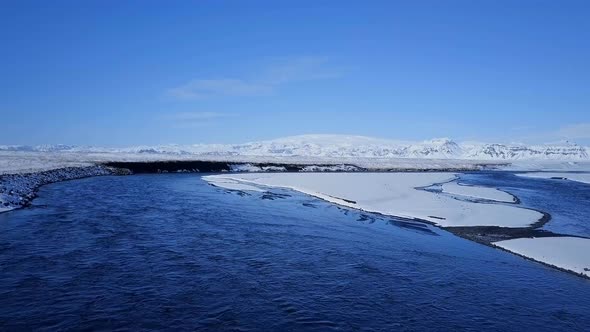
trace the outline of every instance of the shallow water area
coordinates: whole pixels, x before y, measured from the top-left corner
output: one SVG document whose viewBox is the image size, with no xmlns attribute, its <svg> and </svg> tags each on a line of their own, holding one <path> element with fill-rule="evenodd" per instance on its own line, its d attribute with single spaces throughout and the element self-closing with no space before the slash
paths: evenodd
<svg viewBox="0 0 590 332">
<path fill-rule="evenodd" d="M 465 184 L 491 187 L 506 191 L 518 197 L 522 206 L 549 213 L 551 217 L 551 221 L 544 225 L 542 229 L 561 234 L 590 237 L 590 184 L 564 180 L 519 177 L 511 172 L 478 172 L 474 173 L 461 174 L 458 181 Z"/>
<path fill-rule="evenodd" d="M 42 188 L 30 208 L 0 214 L 0 329 L 168 329 L 265 330 L 521 330 L 525 327 L 538 331 L 564 329 L 583 331 L 590 323 L 590 282 L 498 250 L 464 240 L 434 227 L 342 208 L 296 192 L 272 189 L 271 193 L 233 192 L 211 186 L 194 173 L 91 178 L 54 184 Z M 550 190 L 526 194 L 532 187 L 512 182 L 522 180 L 509 174 L 482 176 L 466 175 L 463 181 L 488 183 L 517 195 L 525 206 L 539 207 L 552 200 Z M 551 207 L 550 213 L 560 214 L 561 210 Z M 576 225 L 568 229 L 584 229 L 584 225 Z"/>
</svg>

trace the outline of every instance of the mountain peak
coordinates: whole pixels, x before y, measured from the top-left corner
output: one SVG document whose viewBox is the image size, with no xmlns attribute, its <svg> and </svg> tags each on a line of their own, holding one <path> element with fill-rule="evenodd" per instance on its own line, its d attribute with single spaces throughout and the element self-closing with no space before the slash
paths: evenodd
<svg viewBox="0 0 590 332">
<path fill-rule="evenodd" d="M 440 145 L 447 144 L 451 144 L 455 143 L 454 141 L 449 138 L 445 137 L 441 138 L 434 138 L 430 140 L 425 141 L 425 143 L 440 144 Z"/>
<path fill-rule="evenodd" d="M 458 143 L 448 138 L 437 138 L 420 142 L 412 142 L 353 135 L 319 134 L 308 134 L 280 138 L 272 140 L 253 142 L 241 144 L 211 144 L 140 146 L 120 149 L 93 147 L 76 147 L 64 145 L 20 146 L 0 146 L 0 151 L 19 151 L 57 153 L 106 153 L 187 155 L 196 157 L 203 156 L 233 156 L 288 157 L 320 157 L 326 159 L 359 158 L 414 158 L 492 160 L 560 160 L 567 161 L 590 160 L 588 149 L 569 141 L 540 145 L 528 145 L 520 143 L 499 144 L 495 143 Z"/>
</svg>

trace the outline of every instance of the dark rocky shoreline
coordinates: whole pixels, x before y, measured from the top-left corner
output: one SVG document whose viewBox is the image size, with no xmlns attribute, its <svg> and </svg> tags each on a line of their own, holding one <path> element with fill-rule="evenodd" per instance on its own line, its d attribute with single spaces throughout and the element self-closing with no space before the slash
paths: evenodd
<svg viewBox="0 0 590 332">
<path fill-rule="evenodd" d="M 7 211 L 28 206 L 37 195 L 38 190 L 41 186 L 53 183 L 96 176 L 117 175 L 126 175 L 131 174 L 128 170 L 104 166 L 102 165 L 79 167 L 69 167 L 45 171 L 19 174 L 6 174 L 0 175 L 0 208 L 8 209 Z"/>
<path fill-rule="evenodd" d="M 423 168 L 419 169 L 405 168 L 366 168 L 357 166 L 353 164 L 304 164 L 282 163 L 262 163 L 213 161 L 189 160 L 183 160 L 181 161 L 114 162 L 109 162 L 103 163 L 104 166 L 123 169 L 127 169 L 135 174 L 156 173 L 179 173 L 183 172 L 198 173 L 211 173 L 230 172 L 234 171 L 236 167 L 243 166 L 249 166 L 260 169 L 260 171 L 271 171 L 279 169 L 285 172 L 451 172 L 474 171 L 485 169 L 486 165 L 475 165 L 475 168 Z"/>
</svg>

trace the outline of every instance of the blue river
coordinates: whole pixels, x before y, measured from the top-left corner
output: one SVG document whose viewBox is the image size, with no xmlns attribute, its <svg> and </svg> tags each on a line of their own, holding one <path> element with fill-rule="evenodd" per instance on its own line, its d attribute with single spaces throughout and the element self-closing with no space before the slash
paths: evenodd
<svg viewBox="0 0 590 332">
<path fill-rule="evenodd" d="M 206 184 L 197 173 L 91 178 L 43 186 L 30 208 L 0 214 L 0 331 L 42 330 L 194 330 L 265 331 L 588 331 L 590 327 L 590 281 L 483 245 L 464 240 L 438 228 L 349 210 L 295 192 L 275 190 L 270 194 L 229 192 Z M 499 187 L 519 196 L 523 205 L 551 213 L 554 219 L 544 227 L 552 231 L 590 236 L 590 186 L 565 181 L 524 179 L 508 173 L 463 174 L 461 182 Z"/>
</svg>

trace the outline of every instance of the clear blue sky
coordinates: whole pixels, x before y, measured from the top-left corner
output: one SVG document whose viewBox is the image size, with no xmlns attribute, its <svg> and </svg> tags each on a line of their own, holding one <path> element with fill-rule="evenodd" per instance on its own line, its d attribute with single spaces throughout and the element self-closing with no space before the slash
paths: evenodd
<svg viewBox="0 0 590 332">
<path fill-rule="evenodd" d="M 590 141 L 590 1 L 499 1 L 148 1 L 3 1 L 0 5 L 0 144 L 36 144 L 51 143 L 105 145 L 217 142 L 241 142 L 307 133 L 355 134 L 409 140 L 448 137 L 458 140 L 545 142 L 569 138 L 585 144 Z"/>
</svg>

